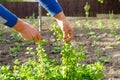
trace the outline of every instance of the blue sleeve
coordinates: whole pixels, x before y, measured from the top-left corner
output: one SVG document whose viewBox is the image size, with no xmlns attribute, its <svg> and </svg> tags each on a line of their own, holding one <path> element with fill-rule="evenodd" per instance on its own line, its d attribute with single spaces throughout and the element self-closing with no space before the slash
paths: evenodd
<svg viewBox="0 0 120 80">
<path fill-rule="evenodd" d="M 60 5 L 57 1 L 58 0 L 39 0 L 40 4 L 52 15 L 50 16 L 53 16 L 57 14 L 62 11 L 62 9 Z"/>
<path fill-rule="evenodd" d="M 0 23 L 2 20 L 4 25 L 5 24 L 7 26 L 11 28 L 12 27 L 16 24 L 18 19 L 17 16 L 12 13 L 2 5 L 0 3 Z"/>
<path fill-rule="evenodd" d="M 12 13 L 2 5 L 0 3 L 0 24 L 1 22 L 9 27 L 13 27 L 17 22 L 18 20 L 17 16 Z M 62 11 L 62 9 L 60 5 L 57 1 L 58 0 L 39 0 L 40 4 L 52 15 L 50 16 L 53 16 L 57 14 Z"/>
</svg>

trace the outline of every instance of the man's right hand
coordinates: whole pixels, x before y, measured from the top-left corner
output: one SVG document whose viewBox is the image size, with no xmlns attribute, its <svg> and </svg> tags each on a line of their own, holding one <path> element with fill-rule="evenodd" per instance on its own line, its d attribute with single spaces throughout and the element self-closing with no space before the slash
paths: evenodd
<svg viewBox="0 0 120 80">
<path fill-rule="evenodd" d="M 73 39 L 74 35 L 74 32 L 69 22 L 66 18 L 63 12 L 63 11 L 59 13 L 54 16 L 56 18 L 57 22 L 60 27 L 60 28 L 63 33 L 63 38 L 64 42 L 69 42 Z"/>
<path fill-rule="evenodd" d="M 23 21 L 24 20 L 18 19 L 18 20 L 16 24 L 13 28 L 20 33 L 22 37 L 26 40 L 32 40 L 36 42 L 42 39 L 42 38 L 39 32 L 28 23 Z"/>
</svg>

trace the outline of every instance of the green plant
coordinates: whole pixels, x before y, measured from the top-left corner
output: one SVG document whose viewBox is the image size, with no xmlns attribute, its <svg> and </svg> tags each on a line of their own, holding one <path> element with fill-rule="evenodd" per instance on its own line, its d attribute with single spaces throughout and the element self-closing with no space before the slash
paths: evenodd
<svg viewBox="0 0 120 80">
<path fill-rule="evenodd" d="M 37 28 L 39 25 L 39 21 L 37 21 L 36 17 L 35 19 L 35 14 L 34 12 L 31 16 L 27 16 L 26 18 L 29 23 L 32 24 L 33 27 Z"/>
<path fill-rule="evenodd" d="M 11 71 L 10 70 L 10 66 L 0 66 L 0 80 L 15 80 L 15 79 Z"/>
<path fill-rule="evenodd" d="M 57 26 L 55 22 L 53 22 L 50 26 L 50 31 L 53 31 L 53 34 L 56 38 L 55 37 L 56 41 L 61 41 L 63 38 L 63 34 L 60 28 Z"/>
<path fill-rule="evenodd" d="M 15 43 L 15 46 L 10 48 L 10 54 L 15 57 L 16 56 L 20 53 L 20 45 L 21 47 L 20 43 Z"/>
<path fill-rule="evenodd" d="M 116 30 L 112 29 L 111 31 L 110 29 L 110 34 L 116 34 L 117 33 Z"/>
<path fill-rule="evenodd" d="M 103 56 L 105 57 L 101 57 L 97 59 L 99 61 L 103 63 L 103 62 L 107 62 L 110 58 L 110 56 Z"/>
<path fill-rule="evenodd" d="M 103 52 L 103 50 L 101 49 L 96 49 L 95 52 L 97 54 L 99 54 Z"/>
<path fill-rule="evenodd" d="M 114 15 L 113 10 L 111 14 L 109 10 L 109 15 L 110 23 L 114 22 L 113 21 L 113 17 Z"/>
<path fill-rule="evenodd" d="M 0 43 L 10 43 L 10 40 L 6 39 L 0 38 Z"/>
<path fill-rule="evenodd" d="M 120 41 L 120 35 L 116 35 L 118 36 L 115 36 L 115 40 Z"/>
<path fill-rule="evenodd" d="M 105 1 L 103 0 L 98 0 L 98 2 L 103 3 Z"/>
<path fill-rule="evenodd" d="M 46 13 L 46 16 L 50 17 L 50 13 Z"/>
<path fill-rule="evenodd" d="M 60 50 L 59 54 L 60 52 L 61 57 L 59 61 L 53 60 L 55 59 L 50 59 L 46 52 L 44 48 L 44 46 L 46 42 L 46 40 L 41 40 L 41 41 L 36 43 L 37 47 L 35 52 L 32 47 L 27 47 L 27 54 L 31 55 L 26 62 L 22 63 L 17 59 L 16 61 L 15 59 L 14 65 L 10 67 L 11 66 L 0 66 L 0 80 L 101 80 L 105 77 L 104 76 L 102 72 L 103 68 L 104 68 L 102 63 L 101 62 L 103 61 L 99 61 L 92 64 L 80 64 L 80 62 L 85 60 L 86 59 L 85 57 L 84 46 L 80 44 L 75 46 L 77 47 L 75 49 L 70 42 L 68 43 L 64 43 L 62 47 L 59 46 L 58 41 L 61 41 L 62 39 L 62 34 L 61 30 L 57 27 L 55 23 L 54 23 L 51 25 L 52 27 L 51 31 L 54 31 L 55 38 L 57 38 L 55 43 L 58 44 L 53 46 L 58 49 L 55 50 L 58 51 Z M 19 52 L 20 48 L 22 44 L 17 43 L 14 47 L 11 48 L 11 52 Z M 94 32 L 90 32 L 90 35 L 94 35 L 96 33 Z"/>
<path fill-rule="evenodd" d="M 87 20 L 84 25 L 83 28 L 87 31 L 91 29 L 91 21 L 89 20 Z"/>
<path fill-rule="evenodd" d="M 55 43 L 54 45 L 53 43 L 53 49 L 49 52 L 53 54 L 56 53 L 60 53 L 62 49 L 59 44 Z"/>
<path fill-rule="evenodd" d="M 114 47 L 110 45 L 107 45 L 106 47 L 105 45 L 105 49 L 112 49 Z"/>
<path fill-rule="evenodd" d="M 0 36 L 4 34 L 6 32 L 0 28 Z"/>
<path fill-rule="evenodd" d="M 63 78 L 66 80 L 72 80 L 77 79 L 78 75 L 77 77 L 78 74 L 77 73 L 78 69 L 77 71 L 78 64 L 77 66 L 78 62 L 78 61 L 86 59 L 85 58 L 85 56 L 83 50 L 83 46 L 81 45 L 78 46 L 78 51 L 72 48 L 72 47 L 70 43 L 68 43 L 64 45 L 63 48 L 61 52 L 62 56 L 61 60 L 62 64 L 61 65 L 63 69 L 62 72 L 63 70 L 62 74 L 63 72 Z"/>
<path fill-rule="evenodd" d="M 93 35 L 95 35 L 95 32 L 94 31 L 90 31 L 88 34 L 92 36 Z"/>
<path fill-rule="evenodd" d="M 114 29 L 117 28 L 119 28 L 119 24 L 118 24 L 114 22 L 113 21 L 114 14 L 112 10 L 112 13 L 109 12 L 109 18 L 110 20 L 109 21 L 111 25 Z"/>
<path fill-rule="evenodd" d="M 24 39 L 20 36 L 22 35 L 17 34 L 19 33 L 17 32 L 14 30 L 13 30 L 10 35 L 11 39 L 16 39 L 14 40 L 22 41 Z"/>
<path fill-rule="evenodd" d="M 106 27 L 100 19 L 99 21 L 98 19 L 97 24 L 98 29 L 105 29 Z"/>
<path fill-rule="evenodd" d="M 91 39 L 93 39 L 98 40 L 102 38 L 102 36 L 98 35 L 94 35 L 97 34 L 93 31 L 91 31 L 87 34 L 89 34 Z"/>
<path fill-rule="evenodd" d="M 58 66 L 58 62 L 57 62 L 54 60 L 49 59 L 49 58 L 45 52 L 44 47 L 43 47 L 46 41 L 45 40 L 41 40 L 43 41 L 37 43 L 38 47 L 36 48 L 37 50 L 37 52 L 33 52 L 32 49 L 28 48 L 28 52 L 29 50 L 32 55 L 38 55 L 35 57 L 31 57 L 24 63 L 19 62 L 19 60 L 15 60 L 14 64 L 15 64 L 12 69 L 14 69 L 11 71 L 9 66 L 1 66 L 0 71 L 0 79 L 3 80 L 101 80 L 103 79 L 103 75 L 102 73 L 103 65 L 99 62 L 95 62 L 97 63 L 87 65 L 81 64 L 78 62 L 85 59 L 85 55 L 83 45 L 80 44 L 76 49 L 72 48 L 72 47 L 71 43 L 66 43 L 63 45 L 61 53 L 62 57 L 60 60 L 61 60 L 61 62 Z"/>
<path fill-rule="evenodd" d="M 81 25 L 81 24 L 80 20 L 79 20 L 75 22 L 76 26 L 80 27 Z"/>
<path fill-rule="evenodd" d="M 89 15 L 90 5 L 88 3 L 87 1 L 84 7 L 86 17 L 87 19 Z"/>
</svg>

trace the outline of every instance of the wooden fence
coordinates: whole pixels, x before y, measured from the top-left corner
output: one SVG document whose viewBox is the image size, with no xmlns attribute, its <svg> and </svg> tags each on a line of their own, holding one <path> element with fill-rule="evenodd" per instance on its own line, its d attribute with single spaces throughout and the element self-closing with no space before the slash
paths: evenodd
<svg viewBox="0 0 120 80">
<path fill-rule="evenodd" d="M 36 2 L 0 2 L 2 4 L 8 9 L 19 17 L 22 18 L 24 18 L 28 16 L 32 16 L 34 13 L 36 18 L 38 15 L 38 3 Z"/>
<path fill-rule="evenodd" d="M 108 14 L 108 13 L 113 11 L 115 15 L 116 14 L 120 14 L 120 0 L 104 0 L 106 1 L 102 4 L 100 3 L 96 0 L 58 0 L 62 7 L 66 16 L 85 16 L 84 11 L 84 6 L 86 3 L 87 2 L 89 3 L 91 7 L 90 10 L 90 16 L 95 17 L 97 13 L 98 14 Z M 38 12 L 38 3 L 36 2 L 0 2 L 2 4 L 5 6 L 14 13 L 18 16 L 23 18 L 23 17 L 27 16 L 31 16 L 34 12 L 35 13 L 35 17 L 37 17 L 39 15 Z M 46 16 L 44 15 L 46 15 L 46 11 L 42 8 L 42 15 Z"/>
<path fill-rule="evenodd" d="M 86 3 L 87 1 L 89 3 L 91 7 L 90 12 L 90 16 L 96 16 L 96 14 L 108 14 L 108 13 L 113 11 L 115 14 L 120 14 L 120 0 L 104 0 L 104 3 L 102 4 L 97 1 L 99 0 L 59 0 L 59 1 L 63 7 L 65 14 L 69 16 L 85 16 L 84 11 L 84 6 Z"/>
</svg>

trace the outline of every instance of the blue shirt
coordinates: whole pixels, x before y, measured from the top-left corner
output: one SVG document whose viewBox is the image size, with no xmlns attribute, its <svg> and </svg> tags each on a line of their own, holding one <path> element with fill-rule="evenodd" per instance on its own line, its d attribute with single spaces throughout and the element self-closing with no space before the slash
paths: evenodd
<svg viewBox="0 0 120 80">
<path fill-rule="evenodd" d="M 17 23 L 18 17 L 12 13 L 2 5 L 0 3 L 0 23 L 2 23 L 11 28 Z M 60 5 L 57 1 L 58 0 L 39 0 L 40 4 L 52 15 L 50 16 L 53 16 L 57 14 L 62 11 L 62 9 Z"/>
</svg>

